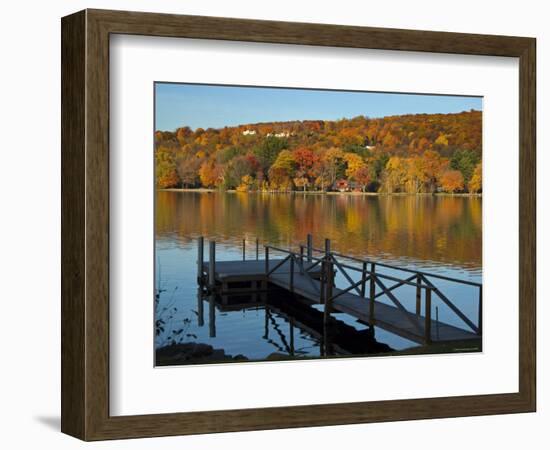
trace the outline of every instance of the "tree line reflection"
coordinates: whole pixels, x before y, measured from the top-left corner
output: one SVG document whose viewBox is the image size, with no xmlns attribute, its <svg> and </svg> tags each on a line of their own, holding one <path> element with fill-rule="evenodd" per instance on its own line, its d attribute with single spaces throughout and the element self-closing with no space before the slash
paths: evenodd
<svg viewBox="0 0 550 450">
<path fill-rule="evenodd" d="M 180 245 L 189 246 L 196 236 L 215 237 L 217 241 L 230 245 L 241 246 L 244 238 L 252 248 L 255 239 L 275 245 L 288 246 L 306 242 L 307 233 L 313 233 L 315 247 L 321 247 L 324 238 L 331 238 L 333 249 L 343 253 L 359 257 L 379 257 L 450 264 L 473 269 L 481 269 L 482 247 L 482 199 L 477 197 L 427 196 L 387 196 L 341 195 L 193 192 L 158 191 L 156 198 L 156 237 L 158 241 L 174 240 Z"/>
</svg>

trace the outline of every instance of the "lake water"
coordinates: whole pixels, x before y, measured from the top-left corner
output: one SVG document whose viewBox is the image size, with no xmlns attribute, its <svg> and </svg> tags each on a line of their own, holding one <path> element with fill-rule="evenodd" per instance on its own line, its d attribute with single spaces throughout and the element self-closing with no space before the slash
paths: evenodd
<svg viewBox="0 0 550 450">
<path fill-rule="evenodd" d="M 255 302 L 249 307 L 244 306 L 230 310 L 211 308 L 207 300 L 199 298 L 196 278 L 197 238 L 214 239 L 217 243 L 216 260 L 238 260 L 242 258 L 242 246 L 245 239 L 247 258 L 255 258 L 256 242 L 297 250 L 300 244 L 304 244 L 308 233 L 313 234 L 315 247 L 322 248 L 325 237 L 331 239 L 332 250 L 345 254 L 480 283 L 482 274 L 482 201 L 481 197 L 421 196 L 379 196 L 345 195 L 181 192 L 159 191 L 156 195 L 156 284 L 160 292 L 157 308 L 157 319 L 162 318 L 163 326 L 156 338 L 157 349 L 173 341 L 206 344 L 233 357 L 239 355 L 249 360 L 275 359 L 290 355 L 308 357 L 316 357 L 327 354 L 316 323 L 301 326 L 311 318 L 306 311 L 287 311 L 279 293 L 268 294 L 273 299 L 262 306 L 254 299 L 237 299 L 236 303 Z M 473 322 L 477 324 L 478 302 L 478 288 L 439 280 L 435 283 Z M 346 337 L 337 348 L 344 347 L 353 354 L 368 354 L 369 345 L 356 347 L 359 341 L 374 340 L 362 337 L 369 330 L 367 326 L 344 314 L 338 314 L 337 323 Z M 400 350 L 415 346 L 412 342 L 376 327 L 375 342 Z M 466 325 L 444 304 L 434 299 L 433 312 L 441 321 L 467 329 Z M 400 295 L 407 310 L 414 310 L 414 293 L 405 287 Z M 342 275 L 337 275 L 336 285 L 343 283 Z M 390 269 L 383 269 L 389 275 L 398 274 Z M 381 349 L 374 344 L 373 354 Z"/>
</svg>

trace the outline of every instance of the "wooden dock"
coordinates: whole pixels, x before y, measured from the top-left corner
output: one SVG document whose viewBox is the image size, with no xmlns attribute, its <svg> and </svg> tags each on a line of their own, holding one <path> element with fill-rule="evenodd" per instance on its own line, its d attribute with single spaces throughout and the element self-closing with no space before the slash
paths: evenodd
<svg viewBox="0 0 550 450">
<path fill-rule="evenodd" d="M 274 286 L 294 294 L 297 301 L 310 305 L 323 304 L 326 320 L 334 313 L 345 313 L 372 327 L 376 326 L 419 344 L 481 340 L 481 285 L 467 281 L 395 267 L 345 256 L 331 251 L 330 241 L 326 240 L 324 250 L 314 249 L 309 238 L 307 247 L 301 245 L 299 252 L 264 245 L 264 259 L 260 260 L 256 249 L 256 259 L 246 260 L 243 253 L 243 261 L 215 261 L 215 243 L 210 242 L 210 259 L 213 263 L 202 261 L 202 252 L 199 246 L 199 284 L 223 295 L 236 292 L 251 292 L 268 289 Z M 479 316 L 477 326 L 446 296 L 430 281 L 430 277 L 471 285 L 479 288 Z M 455 326 L 432 318 L 432 299 L 434 295 L 464 322 L 468 329 Z M 406 309 L 397 297 L 396 289 L 405 285 L 413 286 L 416 290 L 416 311 L 412 312 Z M 382 274 L 376 269 L 377 265 L 402 270 L 405 274 L 402 278 Z M 337 287 L 334 280 L 336 272 L 340 272 L 348 282 L 348 287 Z M 344 257 L 360 262 L 361 266 L 351 266 L 343 262 Z M 350 275 L 350 271 L 359 271 L 361 276 L 357 282 Z M 270 258 L 270 253 L 286 254 L 285 258 Z M 424 297 L 424 315 L 421 310 L 421 298 Z M 376 300 L 385 296 L 386 302 Z M 322 255 L 314 256 L 315 252 Z"/>
</svg>

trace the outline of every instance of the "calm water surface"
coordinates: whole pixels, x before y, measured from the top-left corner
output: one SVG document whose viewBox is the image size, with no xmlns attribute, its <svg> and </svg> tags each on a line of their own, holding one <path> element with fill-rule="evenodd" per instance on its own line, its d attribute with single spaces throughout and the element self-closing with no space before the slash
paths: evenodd
<svg viewBox="0 0 550 450">
<path fill-rule="evenodd" d="M 200 319 L 201 302 L 197 295 L 196 275 L 197 237 L 203 236 L 217 241 L 217 260 L 237 260 L 242 258 L 242 240 L 246 240 L 247 258 L 255 258 L 255 240 L 280 247 L 297 249 L 310 232 L 314 237 L 314 246 L 321 248 L 325 237 L 331 239 L 334 251 L 362 258 L 369 258 L 408 268 L 423 270 L 474 282 L 481 282 L 482 240 L 482 199 L 477 197 L 387 196 L 178 192 L 160 191 L 156 195 L 156 283 L 161 292 L 157 315 L 167 322 L 163 333 L 156 337 L 157 348 L 167 344 L 175 330 L 182 341 L 205 343 L 230 355 L 242 355 L 251 360 L 262 360 L 274 354 L 289 354 L 290 316 L 276 309 L 270 310 L 257 306 L 229 311 L 216 310 L 214 319 L 207 313 L 203 323 Z M 477 324 L 477 289 L 438 280 L 437 286 Z M 293 355 L 320 356 L 321 341 L 311 330 L 295 327 L 292 333 Z M 415 344 L 376 327 L 376 340 L 397 350 L 411 347 Z M 465 328 L 464 324 L 442 304 L 434 300 L 433 313 L 442 321 Z M 414 311 L 414 288 L 404 287 L 398 290 L 406 308 Z M 339 314 L 338 321 L 361 333 L 369 327 L 344 314 Z M 345 287 L 343 280 L 337 277 L 337 286 Z M 386 274 L 397 275 L 393 270 L 385 269 Z M 214 334 L 211 322 L 216 321 Z"/>
</svg>

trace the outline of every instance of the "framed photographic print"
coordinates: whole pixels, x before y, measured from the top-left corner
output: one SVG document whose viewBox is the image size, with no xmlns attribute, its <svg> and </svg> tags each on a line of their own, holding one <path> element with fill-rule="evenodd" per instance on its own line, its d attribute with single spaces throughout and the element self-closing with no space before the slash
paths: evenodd
<svg viewBox="0 0 550 450">
<path fill-rule="evenodd" d="M 526 38 L 96 10 L 87 10 L 62 18 L 62 432 L 87 440 L 156 436 L 535 411 L 535 38 Z"/>
</svg>

